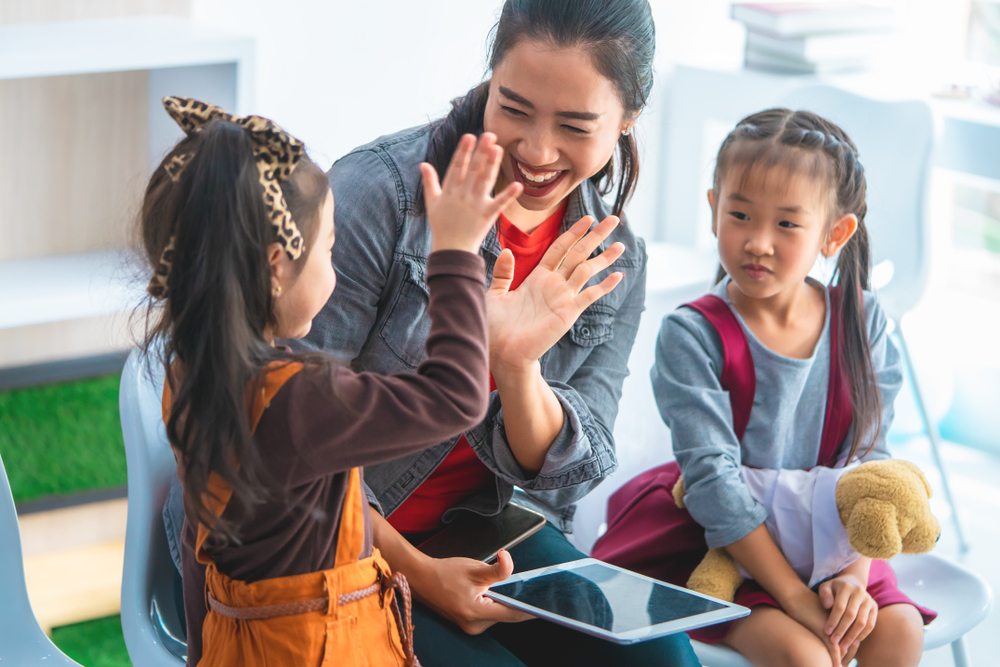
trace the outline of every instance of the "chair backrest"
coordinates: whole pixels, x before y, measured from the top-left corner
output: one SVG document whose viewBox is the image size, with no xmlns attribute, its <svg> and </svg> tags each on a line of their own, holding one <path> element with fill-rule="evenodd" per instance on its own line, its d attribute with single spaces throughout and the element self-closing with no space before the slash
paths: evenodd
<svg viewBox="0 0 1000 667">
<path fill-rule="evenodd" d="M 38 624 L 31 607 L 26 587 L 18 521 L 13 497 L 3 463 L 0 458 L 0 592 L 0 665 L 79 665 L 62 653 L 47 636 Z"/>
<path fill-rule="evenodd" d="M 889 316 L 897 320 L 917 303 L 925 288 L 929 264 L 929 234 L 928 191 L 932 154 L 939 134 L 929 104 L 921 101 L 883 101 L 860 96 L 835 87 L 817 85 L 799 88 L 785 95 L 779 102 L 779 106 L 812 111 L 841 126 L 855 142 L 866 175 L 868 211 L 866 221 L 871 239 L 873 266 L 878 266 L 872 281 L 878 289 L 879 299 Z"/>
<path fill-rule="evenodd" d="M 154 360 L 149 363 L 140 350 L 135 350 L 129 357 L 122 374 L 120 397 L 120 413 L 127 459 L 128 487 L 128 511 L 121 605 L 121 620 L 127 648 L 133 664 L 154 667 L 176 667 L 186 663 L 186 649 L 182 609 L 177 605 L 176 591 L 180 577 L 170 557 L 161 511 L 176 469 L 162 420 L 161 403 L 163 380 L 163 366 Z"/>
</svg>

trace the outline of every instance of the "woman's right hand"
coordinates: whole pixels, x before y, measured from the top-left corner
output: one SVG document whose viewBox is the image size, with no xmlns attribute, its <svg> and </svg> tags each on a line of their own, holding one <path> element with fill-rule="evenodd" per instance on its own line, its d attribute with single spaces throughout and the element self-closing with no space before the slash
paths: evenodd
<svg viewBox="0 0 1000 667">
<path fill-rule="evenodd" d="M 499 215 L 521 194 L 523 187 L 520 183 L 512 183 L 495 197 L 492 194 L 503 156 L 503 149 L 496 145 L 496 136 L 485 131 L 478 140 L 469 133 L 462 137 L 448 167 L 443 182 L 439 182 L 438 175 L 434 167 L 426 162 L 420 165 L 427 216 L 432 238 L 432 251 L 454 249 L 478 253 L 485 237 Z"/>
<path fill-rule="evenodd" d="M 497 622 L 518 622 L 534 618 L 529 614 L 502 604 L 484 595 L 489 587 L 508 578 L 513 570 L 513 562 L 508 552 L 500 550 L 496 563 L 490 565 L 468 558 L 448 558 L 442 559 L 426 558 L 418 572 L 411 572 L 408 577 L 415 598 L 441 616 L 452 622 L 465 632 L 472 635 L 480 634 Z"/>
<path fill-rule="evenodd" d="M 502 604 L 483 595 L 489 587 L 508 578 L 514 569 L 510 553 L 501 550 L 494 566 L 466 558 L 435 559 L 424 554 L 412 545 L 375 510 L 369 507 L 374 545 L 379 550 L 394 572 L 402 572 L 407 579 L 414 598 L 453 623 L 469 634 L 479 634 L 497 622 L 517 622 L 534 618 L 528 614 Z"/>
</svg>

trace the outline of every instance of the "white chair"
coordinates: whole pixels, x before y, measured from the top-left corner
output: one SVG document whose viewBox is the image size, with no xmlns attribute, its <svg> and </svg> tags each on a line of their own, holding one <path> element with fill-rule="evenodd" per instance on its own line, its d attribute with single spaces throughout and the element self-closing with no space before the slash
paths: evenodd
<svg viewBox="0 0 1000 667">
<path fill-rule="evenodd" d="M 874 284 L 881 304 L 895 327 L 895 333 L 914 391 L 918 410 L 929 438 L 935 465 L 940 471 L 943 496 L 951 508 L 951 516 L 960 548 L 964 553 L 968 548 L 940 453 L 938 428 L 929 415 L 901 325 L 903 315 L 916 305 L 925 289 L 929 267 L 929 237 L 928 186 L 938 131 L 930 106 L 922 101 L 888 102 L 860 96 L 835 87 L 817 85 L 799 88 L 787 94 L 778 102 L 779 106 L 813 111 L 841 126 L 857 144 L 867 180 L 868 229 L 871 240 Z"/>
<path fill-rule="evenodd" d="M 47 665 L 80 666 L 60 651 L 43 631 L 38 623 L 31 607 L 26 587 L 18 521 L 12 494 L 2 460 L 0 460 L 0 590 L 2 594 L 0 605 L 0 665 L 15 665 L 19 667 Z"/>
<path fill-rule="evenodd" d="M 128 510 L 121 606 L 121 619 L 125 641 L 132 663 L 146 667 L 175 667 L 186 664 L 187 646 L 183 623 L 183 609 L 178 608 L 175 595 L 179 575 L 170 557 L 161 512 L 176 466 L 166 436 L 161 414 L 163 368 L 157 361 L 147 365 L 145 356 L 135 349 L 129 357 L 122 374 L 120 397 L 120 413 L 127 459 L 128 487 Z"/>
<path fill-rule="evenodd" d="M 955 667 L 971 667 L 964 635 L 984 620 L 993 608 L 992 592 L 987 582 L 976 573 L 934 554 L 901 555 L 891 561 L 901 590 L 920 603 L 938 612 L 939 617 L 924 629 L 924 651 L 951 644 Z M 754 667 L 751 663 L 734 651 L 722 646 L 692 642 L 696 654 L 705 667 Z"/>
</svg>

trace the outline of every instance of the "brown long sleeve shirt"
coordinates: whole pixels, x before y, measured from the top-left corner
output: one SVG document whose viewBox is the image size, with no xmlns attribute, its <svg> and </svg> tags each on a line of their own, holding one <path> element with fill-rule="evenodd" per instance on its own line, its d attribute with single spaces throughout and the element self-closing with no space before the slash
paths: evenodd
<svg viewBox="0 0 1000 667">
<path fill-rule="evenodd" d="M 390 376 L 354 372 L 344 367 L 327 368 L 307 365 L 284 384 L 264 412 L 254 434 L 270 499 L 259 506 L 230 501 L 222 516 L 238 529 L 240 543 L 205 548 L 221 573 L 248 582 L 333 568 L 341 515 L 351 468 L 392 460 L 440 443 L 480 423 L 488 406 L 489 384 L 483 258 L 463 251 L 441 251 L 429 255 L 427 269 L 431 331 L 427 343 L 428 358 L 415 372 Z M 184 603 L 188 627 L 188 663 L 196 666 L 201 654 L 201 629 L 206 615 L 204 569 L 194 558 L 196 526 L 185 521 L 182 546 Z M 372 553 L 371 519 L 366 511 L 363 559 Z"/>
</svg>

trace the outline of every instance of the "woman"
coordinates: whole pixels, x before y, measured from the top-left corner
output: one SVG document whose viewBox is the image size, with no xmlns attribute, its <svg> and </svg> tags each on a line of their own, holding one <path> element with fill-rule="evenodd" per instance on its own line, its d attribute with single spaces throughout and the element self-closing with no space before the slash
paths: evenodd
<svg viewBox="0 0 1000 667">
<path fill-rule="evenodd" d="M 698 664 L 684 634 L 632 646 L 619 646 L 539 620 L 510 624 L 526 616 L 481 596 L 486 587 L 510 575 L 512 561 L 503 553 L 494 567 L 466 559 L 429 559 L 412 547 L 464 510 L 495 515 L 516 495 L 516 501 L 545 513 L 548 526 L 509 551 L 518 572 L 584 557 L 563 535 L 572 529 L 573 506 L 617 467 L 612 428 L 644 300 L 646 260 L 643 244 L 617 219 L 635 186 L 639 161 L 632 129 L 651 89 L 655 33 L 648 0 L 506 0 L 496 28 L 490 59 L 491 78 L 456 101 L 445 119 L 378 139 L 338 160 L 328 174 L 336 203 L 336 242 L 333 259 L 339 275 L 338 289 L 316 320 L 309 340 L 324 349 L 341 353 L 354 369 L 393 373 L 414 368 L 422 361 L 429 324 L 425 258 L 431 242 L 424 209 L 419 165 L 425 160 L 443 174 L 462 135 L 492 132 L 505 153 L 496 190 L 518 181 L 524 192 L 500 220 L 481 248 L 492 283 L 487 297 L 493 391 L 486 420 L 475 429 L 422 453 L 365 469 L 365 480 L 373 513 L 374 542 L 392 567 L 406 574 L 418 602 L 413 611 L 416 653 L 424 665 L 622 664 L 679 665 Z M 612 208 L 601 199 L 614 191 Z"/>
</svg>

